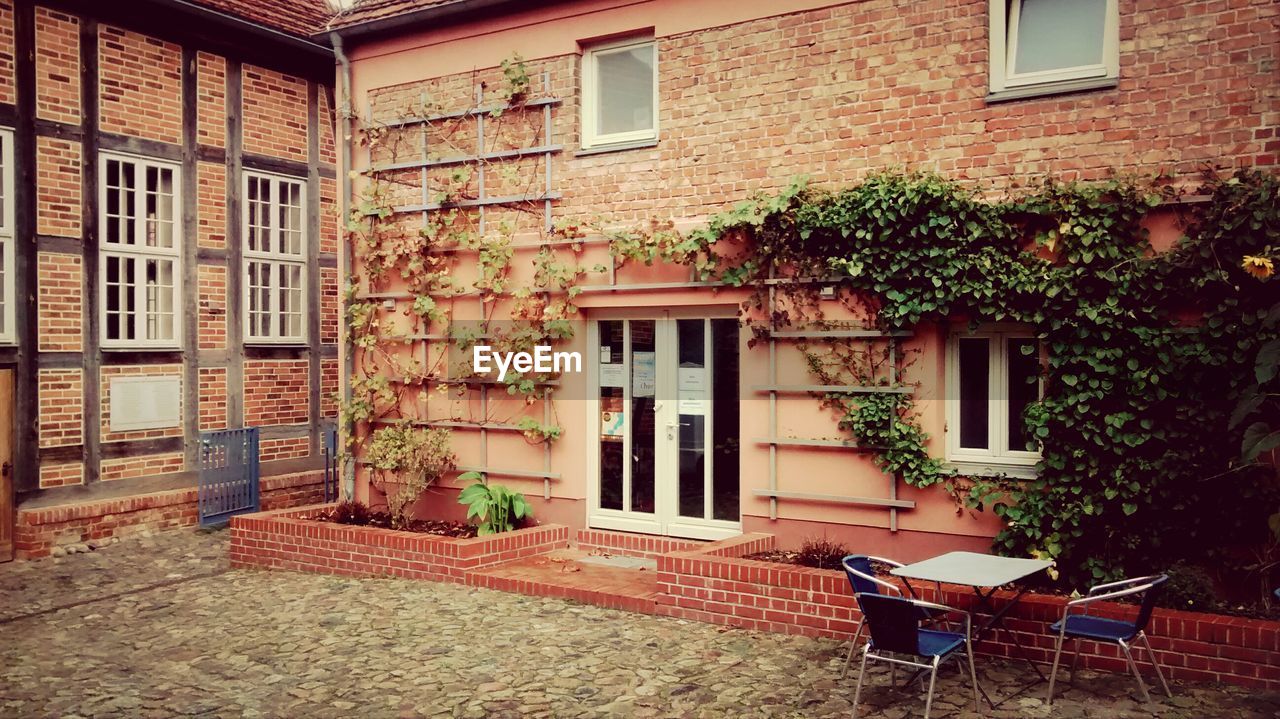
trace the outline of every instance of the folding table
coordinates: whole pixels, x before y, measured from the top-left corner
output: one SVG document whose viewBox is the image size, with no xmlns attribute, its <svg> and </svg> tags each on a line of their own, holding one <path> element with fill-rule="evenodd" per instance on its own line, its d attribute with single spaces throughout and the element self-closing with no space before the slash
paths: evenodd
<svg viewBox="0 0 1280 719">
<path fill-rule="evenodd" d="M 1001 587 L 1039 572 L 1051 566 L 1052 561 L 1005 557 L 971 552 L 955 551 L 919 562 L 892 569 L 890 574 L 902 578 L 909 591 L 915 596 L 915 590 L 910 583 L 911 579 L 929 582 L 971 586 L 976 594 L 978 611 L 990 617 L 974 630 L 974 642 L 987 634 L 1003 629 L 1014 648 L 1021 649 L 1015 633 L 1001 627 L 1002 618 L 1017 604 L 1027 588 L 1020 588 L 1011 600 L 998 610 L 991 602 L 995 592 Z M 1040 681 L 1048 681 L 1046 676 L 1033 661 L 1023 657 L 1038 675 Z M 983 695 L 993 707 L 997 704 L 983 691 Z"/>
</svg>

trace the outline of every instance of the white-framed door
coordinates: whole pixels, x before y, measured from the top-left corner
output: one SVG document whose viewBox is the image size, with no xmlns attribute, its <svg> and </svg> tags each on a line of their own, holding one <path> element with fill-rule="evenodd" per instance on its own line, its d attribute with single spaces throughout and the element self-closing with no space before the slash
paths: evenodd
<svg viewBox="0 0 1280 719">
<path fill-rule="evenodd" d="M 724 538 L 740 533 L 738 345 L 738 326 L 732 308 L 720 312 L 703 310 L 698 315 L 659 310 L 620 312 L 593 316 L 589 330 L 589 425 L 600 428 L 589 449 L 588 525 L 597 528 L 704 539 Z"/>
</svg>

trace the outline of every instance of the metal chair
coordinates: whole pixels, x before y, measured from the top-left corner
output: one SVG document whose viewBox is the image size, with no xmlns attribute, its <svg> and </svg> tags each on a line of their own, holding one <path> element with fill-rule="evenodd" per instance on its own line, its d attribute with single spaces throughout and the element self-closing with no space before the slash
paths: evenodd
<svg viewBox="0 0 1280 719">
<path fill-rule="evenodd" d="M 1068 639 L 1077 640 L 1071 670 L 1073 679 L 1079 653 L 1079 640 L 1083 639 L 1119 645 L 1138 684 L 1144 701 L 1150 702 L 1150 695 L 1137 667 L 1131 648 L 1141 641 L 1166 693 L 1172 695 L 1145 632 L 1161 585 L 1168 580 L 1167 575 L 1153 575 L 1097 585 L 1090 589 L 1087 596 L 1069 601 L 1064 609 L 1063 618 L 1049 627 L 1058 634 L 1046 703 L 1052 704 L 1056 676 L 1064 643 Z M 1089 615 L 1088 604 L 1143 594 L 1138 614 L 1133 623 Z M 1072 610 L 1078 607 L 1086 607 L 1082 613 L 1073 614 Z"/>
<path fill-rule="evenodd" d="M 970 679 L 973 687 L 976 711 L 981 712 L 981 703 L 974 664 L 970 631 L 971 619 L 969 613 L 943 605 L 877 593 L 858 593 L 856 597 L 870 632 L 870 639 L 864 647 L 859 676 L 855 691 L 853 715 L 856 719 L 860 694 L 865 676 L 867 661 L 871 659 L 931 672 L 930 676 L 924 718 L 928 719 L 938 670 L 942 662 L 961 655 L 961 649 L 968 660 Z M 925 612 L 963 615 L 964 633 L 926 629 L 919 627 Z"/>
<path fill-rule="evenodd" d="M 878 562 L 897 567 L 904 566 L 892 560 L 864 555 L 848 555 L 841 560 L 855 598 L 858 594 L 880 594 L 889 593 L 895 596 L 901 596 L 902 592 L 900 587 L 875 576 L 872 562 Z M 848 651 L 841 678 L 846 678 L 852 657 L 864 629 L 864 620 L 859 620 L 858 626 Z"/>
</svg>

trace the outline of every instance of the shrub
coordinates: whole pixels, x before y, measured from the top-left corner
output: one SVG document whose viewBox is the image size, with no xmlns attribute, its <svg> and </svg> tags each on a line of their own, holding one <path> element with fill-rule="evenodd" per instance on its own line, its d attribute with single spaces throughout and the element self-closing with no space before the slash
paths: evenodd
<svg viewBox="0 0 1280 719">
<path fill-rule="evenodd" d="M 467 519 L 476 519 L 478 523 L 477 534 L 481 536 L 508 531 L 515 529 L 515 520 L 522 520 L 532 517 L 532 511 L 523 494 L 512 491 L 501 485 L 491 485 L 485 482 L 481 474 L 474 472 L 468 472 L 460 475 L 459 479 L 472 479 L 476 482 L 460 492 L 458 503 L 469 506 Z"/>
<path fill-rule="evenodd" d="M 1189 611 L 1213 611 L 1219 603 L 1217 599 L 1217 592 L 1213 581 L 1208 572 L 1202 568 L 1184 563 L 1179 563 L 1172 566 L 1167 572 L 1169 579 L 1164 585 L 1158 603 L 1165 607 Z"/>
<path fill-rule="evenodd" d="M 371 521 L 372 511 L 365 504 L 357 500 L 343 500 L 333 509 L 332 521 L 340 524 L 357 525 L 366 525 Z"/>
<path fill-rule="evenodd" d="M 456 466 L 456 458 L 449 445 L 451 435 L 448 429 L 430 429 L 416 428 L 407 422 L 380 428 L 373 433 L 365 455 L 381 482 L 380 488 L 384 492 L 394 527 L 404 527 L 413 519 L 410 515 L 413 505 L 425 490 Z"/>
<path fill-rule="evenodd" d="M 822 569 L 834 569 L 841 567 L 841 560 L 850 553 L 845 545 L 829 540 L 825 536 L 805 538 L 795 560 L 804 566 Z"/>
</svg>

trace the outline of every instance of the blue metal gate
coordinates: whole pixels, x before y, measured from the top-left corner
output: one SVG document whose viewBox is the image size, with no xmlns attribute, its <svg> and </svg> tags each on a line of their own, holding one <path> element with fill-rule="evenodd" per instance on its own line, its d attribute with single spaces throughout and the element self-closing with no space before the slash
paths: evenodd
<svg viewBox="0 0 1280 719">
<path fill-rule="evenodd" d="M 257 427 L 202 433 L 201 438 L 198 490 L 199 525 L 204 526 L 224 523 L 237 514 L 260 511 L 259 485 L 259 433 Z"/>
<path fill-rule="evenodd" d="M 338 434 L 336 429 L 326 429 L 324 433 L 324 502 L 336 502 L 339 497 L 339 489 L 338 454 L 337 450 Z"/>
</svg>

